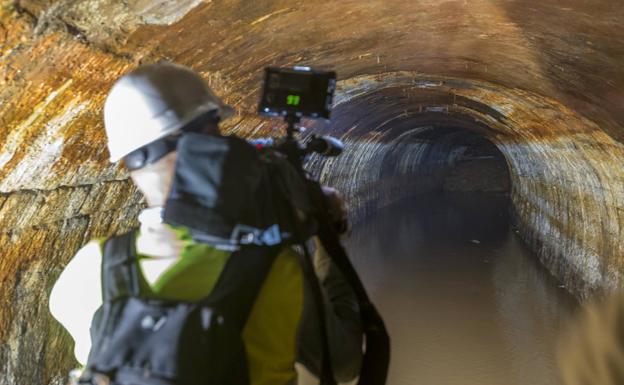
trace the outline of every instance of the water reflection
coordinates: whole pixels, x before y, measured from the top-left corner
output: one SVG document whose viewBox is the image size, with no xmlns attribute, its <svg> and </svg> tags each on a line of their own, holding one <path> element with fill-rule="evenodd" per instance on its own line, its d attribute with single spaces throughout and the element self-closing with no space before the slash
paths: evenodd
<svg viewBox="0 0 624 385">
<path fill-rule="evenodd" d="M 355 227 L 347 246 L 356 266 L 376 303 L 385 317 L 393 341 L 393 354 L 388 385 L 424 385 L 525 385 L 558 384 L 554 353 L 557 334 L 576 307 L 575 302 L 539 264 L 510 228 L 505 197 L 483 194 L 457 194 L 453 195 L 421 195 L 385 208 Z"/>
</svg>

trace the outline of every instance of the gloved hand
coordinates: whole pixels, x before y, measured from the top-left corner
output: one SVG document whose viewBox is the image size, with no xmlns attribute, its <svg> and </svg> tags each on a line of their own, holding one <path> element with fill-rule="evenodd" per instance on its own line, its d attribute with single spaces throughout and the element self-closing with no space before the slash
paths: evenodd
<svg viewBox="0 0 624 385">
<path fill-rule="evenodd" d="M 329 216 L 333 224 L 335 229 L 339 235 L 347 235 L 349 230 L 348 213 L 348 206 L 342 194 L 337 189 L 323 185 L 322 190 L 325 196 Z"/>
</svg>

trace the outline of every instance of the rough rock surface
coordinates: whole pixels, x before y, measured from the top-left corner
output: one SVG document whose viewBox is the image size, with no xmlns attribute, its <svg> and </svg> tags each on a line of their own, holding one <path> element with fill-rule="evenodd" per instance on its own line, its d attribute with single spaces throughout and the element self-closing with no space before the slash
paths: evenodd
<svg viewBox="0 0 624 385">
<path fill-rule="evenodd" d="M 510 171 L 513 203 L 520 232 L 550 270 L 580 297 L 621 286 L 624 269 L 624 66 L 624 7 L 616 0 L 538 0 L 405 1 L 399 0 L 294 2 L 289 1 L 105 0 L 0 0 L 0 357 L 0 385 L 60 383 L 60 375 L 73 365 L 67 337 L 46 311 L 50 287 L 68 259 L 89 237 L 122 232 L 133 226 L 142 202 L 121 167 L 108 164 L 100 113 L 105 94 L 115 78 L 142 63 L 168 59 L 196 68 L 219 94 L 238 109 L 240 114 L 226 123 L 228 131 L 250 136 L 270 134 L 279 122 L 259 119 L 254 114 L 263 66 L 300 64 L 336 68 L 341 80 L 331 130 L 350 145 L 344 157 L 311 165 L 325 180 L 346 191 L 355 208 L 376 207 L 415 187 L 455 156 L 449 143 L 430 131 L 466 129 L 487 137 L 504 154 Z"/>
</svg>

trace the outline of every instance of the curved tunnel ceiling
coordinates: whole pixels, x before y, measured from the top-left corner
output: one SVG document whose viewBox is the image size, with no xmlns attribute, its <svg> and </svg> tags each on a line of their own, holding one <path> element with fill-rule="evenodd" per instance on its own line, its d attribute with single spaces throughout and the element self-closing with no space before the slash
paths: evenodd
<svg viewBox="0 0 624 385">
<path fill-rule="evenodd" d="M 198 69 L 214 89 L 240 112 L 225 124 L 226 131 L 250 136 L 270 134 L 279 123 L 254 116 L 263 66 L 307 65 L 337 70 L 340 81 L 332 126 L 312 125 L 315 130 L 332 130 L 350 145 L 342 158 L 312 164 L 324 179 L 340 186 L 358 206 L 379 200 L 378 191 L 409 191 L 409 176 L 422 171 L 421 154 L 444 154 L 446 150 L 434 139 L 445 130 L 465 128 L 493 142 L 504 155 L 510 171 L 513 204 L 523 237 L 551 271 L 580 297 L 622 286 L 624 243 L 624 66 L 624 9 L 618 1 L 544 0 L 399 1 L 395 0 L 294 2 L 289 1 L 109 0 L 0 0 L 0 243 L 3 254 L 0 263 L 0 371 L 0 383 L 49 383 L 72 363 L 67 353 L 68 337 L 51 320 L 46 307 L 48 290 L 65 263 L 88 238 L 124 231 L 133 226 L 143 202 L 119 165 L 108 165 L 101 119 L 102 103 L 114 79 L 138 65 L 166 58 Z M 400 178 L 386 190 L 377 189 L 375 183 L 388 167 Z"/>
</svg>

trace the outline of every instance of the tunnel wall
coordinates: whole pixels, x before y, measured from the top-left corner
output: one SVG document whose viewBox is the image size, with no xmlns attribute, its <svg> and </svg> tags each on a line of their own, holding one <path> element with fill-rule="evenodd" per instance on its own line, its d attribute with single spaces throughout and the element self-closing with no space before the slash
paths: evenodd
<svg viewBox="0 0 624 385">
<path fill-rule="evenodd" d="M 348 204 L 352 223 L 358 222 L 388 205 L 421 194 L 449 191 L 495 192 L 504 194 L 509 192 L 508 168 L 505 160 L 492 160 L 462 162 L 462 157 L 467 147 L 463 142 L 466 138 L 477 138 L 481 137 L 464 128 L 464 122 L 458 121 L 453 128 L 439 128 L 432 126 L 417 127 L 405 130 L 401 127 L 394 126 L 381 135 L 368 135 L 362 136 L 350 134 L 342 137 L 345 148 L 342 154 L 336 158 L 312 157 L 306 165 L 307 169 L 324 184 L 337 187 L 343 194 Z M 398 136 L 389 135 L 395 130 L 401 131 Z M 322 130 L 322 134 L 329 134 L 328 130 Z"/>
<path fill-rule="evenodd" d="M 622 142 L 624 135 L 624 70 L 621 64 L 624 42 L 616 36 L 624 36 L 624 6 L 613 0 L 579 1 L 542 0 L 406 1 L 399 0 L 290 2 L 285 0 L 254 1 L 68 0 L 0 0 L 0 285 L 0 384 L 28 383 L 33 384 L 61 383 L 61 375 L 73 365 L 68 337 L 47 313 L 48 294 L 55 279 L 76 250 L 91 237 L 121 233 L 136 225 L 135 218 L 143 203 L 121 167 L 108 164 L 101 118 L 102 102 L 114 79 L 140 64 L 166 59 L 188 65 L 199 71 L 218 94 L 240 111 L 238 115 L 224 124 L 225 131 L 246 136 L 273 135 L 278 122 L 256 118 L 255 109 L 263 66 L 302 64 L 335 69 L 341 80 L 333 129 L 350 144 L 349 154 L 334 163 L 316 166 L 323 179 L 346 190 L 355 205 L 374 209 L 409 188 L 409 178 L 395 178 L 382 184 L 374 178 L 390 169 L 407 176 L 424 171 L 417 167 L 421 145 L 393 140 L 411 129 L 427 126 L 433 120 L 459 120 L 497 145 L 507 160 L 512 180 L 512 199 L 522 235 L 549 269 L 580 297 L 621 285 L 623 225 Z M 380 141 L 374 132 L 379 123 L 393 119 L 399 128 Z M 348 172 L 357 165 L 358 181 Z"/>
<path fill-rule="evenodd" d="M 446 142 L 414 139 L 424 131 L 432 130 L 434 128 L 426 126 L 408 130 L 394 138 L 387 140 L 381 135 L 352 138 L 348 136 L 343 137 L 345 151 L 337 158 L 328 158 L 316 157 L 310 160 L 306 166 L 313 174 L 325 184 L 338 188 L 344 195 L 348 203 L 352 221 L 358 221 L 387 205 L 415 194 L 439 191 L 443 188 L 444 179 L 452 166 L 455 158 L 451 151 L 452 147 Z"/>
<path fill-rule="evenodd" d="M 468 128 L 491 140 L 505 156 L 510 170 L 512 189 L 511 197 L 516 221 L 522 236 L 556 277 L 571 291 L 581 298 L 593 293 L 620 287 L 622 269 L 621 258 L 623 254 L 622 229 L 624 194 L 621 171 L 617 164 L 624 154 L 622 145 L 612 139 L 593 123 L 554 101 L 525 91 L 506 89 L 489 84 L 462 80 L 424 77 L 411 73 L 396 73 L 383 76 L 355 78 L 341 84 L 337 109 L 340 113 L 342 104 L 353 104 L 342 113 L 349 114 L 358 109 L 358 99 L 363 98 L 368 109 L 374 109 L 381 122 L 397 117 L 418 122 L 419 111 L 433 110 L 442 115 L 439 120 L 459 115 L 458 126 L 470 116 L 474 124 Z M 359 170 L 379 170 L 384 161 L 366 149 L 379 141 L 379 136 L 358 137 L 369 130 L 341 130 L 339 119 L 331 129 L 343 133 L 343 138 L 356 143 L 365 150 L 324 165 L 322 174 L 325 180 L 350 193 L 355 201 L 366 194 L 352 194 L 360 189 L 359 178 L 346 178 L 343 174 L 355 167 Z M 398 95 L 393 99 L 394 109 L 383 105 L 382 97 L 387 99 L 388 93 L 382 93 L 377 103 L 363 96 L 378 93 L 383 88 L 391 89 Z M 425 88 L 429 95 L 438 95 L 424 100 L 418 98 Z M 412 93 L 414 101 L 400 99 Z M 413 158 L 414 170 L 422 158 Z M 397 178 L 408 183 L 411 178 Z M 376 127 L 362 122 L 369 129 Z M 374 171 L 371 178 L 379 180 Z M 454 104 L 439 103 L 452 100 Z M 368 194 L 376 194 L 365 187 Z M 404 156 L 414 153 L 407 151 Z"/>
</svg>

